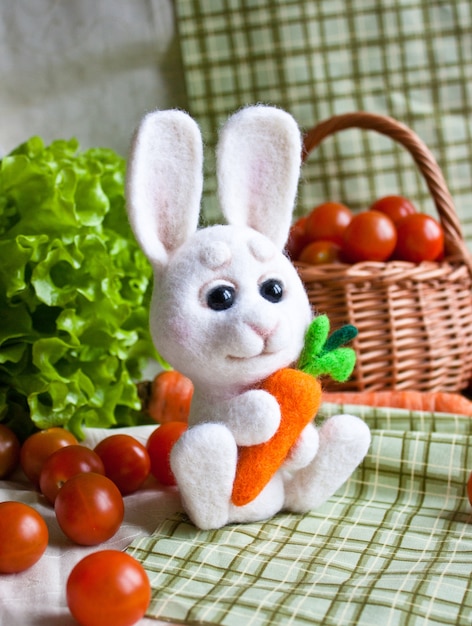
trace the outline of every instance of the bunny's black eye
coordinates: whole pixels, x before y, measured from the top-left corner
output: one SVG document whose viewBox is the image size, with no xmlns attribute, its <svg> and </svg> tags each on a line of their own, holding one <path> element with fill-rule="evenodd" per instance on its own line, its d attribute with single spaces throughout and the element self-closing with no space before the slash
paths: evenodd
<svg viewBox="0 0 472 626">
<path fill-rule="evenodd" d="M 268 279 L 260 285 L 259 289 L 261 296 L 267 300 L 272 303 L 276 303 L 280 301 L 284 294 L 283 286 L 282 282 L 276 279 Z"/>
<path fill-rule="evenodd" d="M 235 288 L 230 285 L 219 285 L 209 291 L 206 297 L 207 304 L 209 308 L 215 311 L 221 311 L 229 309 L 233 305 L 235 298 Z"/>
</svg>

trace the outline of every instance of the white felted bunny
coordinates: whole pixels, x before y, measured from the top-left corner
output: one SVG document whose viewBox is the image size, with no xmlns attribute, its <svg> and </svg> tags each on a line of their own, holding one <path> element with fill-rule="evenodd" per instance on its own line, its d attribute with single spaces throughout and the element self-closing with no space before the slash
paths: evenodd
<svg viewBox="0 0 472 626">
<path fill-rule="evenodd" d="M 330 418 L 317 430 L 311 422 L 303 428 L 278 469 L 254 498 L 240 506 L 232 497 L 240 451 L 262 445 L 276 435 L 281 424 L 281 403 L 261 383 L 273 374 L 294 364 L 302 351 L 306 332 L 313 318 L 310 304 L 297 272 L 283 252 L 289 230 L 301 165 L 301 137 L 295 120 L 284 111 L 265 105 L 244 108 L 229 119 L 221 133 L 217 151 L 217 176 L 221 208 L 228 224 L 197 229 L 202 188 L 202 141 L 198 126 L 186 113 L 176 110 L 153 112 L 144 117 L 135 136 L 129 162 L 127 194 L 130 221 L 136 237 L 153 266 L 156 275 L 150 317 L 152 335 L 158 352 L 177 370 L 189 377 L 195 384 L 188 429 L 172 449 L 171 464 L 186 511 L 195 525 L 205 530 L 236 522 L 248 522 L 267 518 L 282 510 L 304 512 L 321 504 L 343 484 L 366 455 L 371 435 L 363 420 L 344 414 Z"/>
</svg>

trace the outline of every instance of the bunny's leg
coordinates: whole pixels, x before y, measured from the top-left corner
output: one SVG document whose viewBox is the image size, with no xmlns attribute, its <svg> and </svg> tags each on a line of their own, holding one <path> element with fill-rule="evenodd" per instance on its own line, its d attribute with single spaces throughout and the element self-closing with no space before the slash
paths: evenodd
<svg viewBox="0 0 472 626">
<path fill-rule="evenodd" d="M 318 507 L 334 494 L 337 490 L 350 476 L 366 455 L 370 444 L 370 431 L 366 424 L 359 418 L 348 415 L 336 415 L 327 420 L 319 430 L 319 448 L 314 460 L 306 467 L 300 470 L 287 480 L 286 487 L 285 508 L 294 512 L 304 512 Z"/>
<path fill-rule="evenodd" d="M 230 502 L 235 473 L 237 458 L 237 447 L 233 436 L 225 425 L 208 423 L 194 426 L 185 431 L 173 447 L 171 455 L 171 467 L 177 482 L 185 510 L 195 525 L 202 529 L 210 529 L 219 528 L 228 523 Z"/>
</svg>

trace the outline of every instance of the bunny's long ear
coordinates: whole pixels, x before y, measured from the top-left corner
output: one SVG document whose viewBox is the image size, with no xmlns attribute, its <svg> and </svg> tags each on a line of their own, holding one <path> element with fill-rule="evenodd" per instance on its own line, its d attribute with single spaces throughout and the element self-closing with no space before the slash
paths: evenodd
<svg viewBox="0 0 472 626">
<path fill-rule="evenodd" d="M 127 184 L 127 203 L 130 222 L 138 242 L 149 259 L 157 266 L 164 266 L 167 262 L 169 252 L 180 246 L 197 228 L 203 180 L 202 172 L 203 152 L 201 135 L 197 124 L 184 112 L 176 110 L 150 112 L 142 120 L 135 134 L 128 163 Z"/>
<path fill-rule="evenodd" d="M 244 108 L 232 116 L 222 129 L 217 149 L 217 170 L 219 197 L 222 211 L 229 223 L 250 226 L 268 237 L 281 249 L 287 239 L 296 196 L 301 162 L 301 136 L 297 124 L 291 115 L 284 111 L 273 107 L 258 105 Z"/>
</svg>

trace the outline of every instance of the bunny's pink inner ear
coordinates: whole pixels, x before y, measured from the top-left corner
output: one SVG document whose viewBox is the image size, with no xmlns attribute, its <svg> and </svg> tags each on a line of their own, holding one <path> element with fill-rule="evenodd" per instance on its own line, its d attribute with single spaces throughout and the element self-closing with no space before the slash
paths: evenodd
<svg viewBox="0 0 472 626">
<path fill-rule="evenodd" d="M 198 126 L 186 113 L 176 110 L 152 112 L 144 117 L 135 135 L 128 163 L 127 188 L 127 200 L 130 222 L 138 242 L 149 259 L 157 265 L 165 265 L 170 252 L 184 243 L 197 229 L 203 181 L 202 167 L 203 161 L 203 151 L 201 135 Z"/>
<path fill-rule="evenodd" d="M 273 107 L 258 105 L 243 109 L 231 117 L 222 130 L 217 151 L 217 168 L 219 197 L 222 210 L 229 223 L 249 226 L 264 234 L 282 249 L 287 239 L 297 192 L 301 161 L 301 134 L 293 117 L 284 111 Z"/>
</svg>

